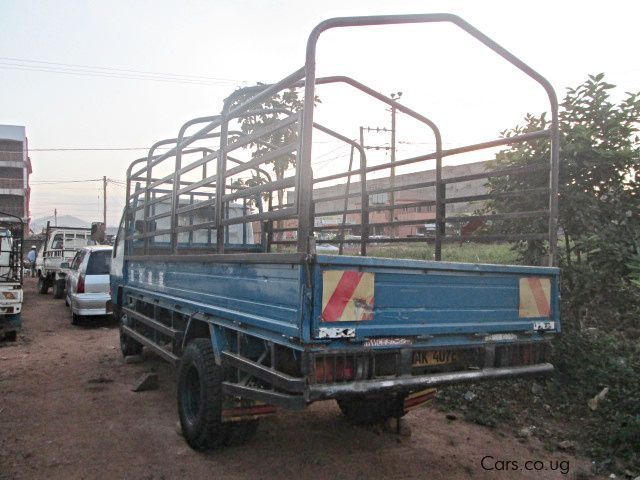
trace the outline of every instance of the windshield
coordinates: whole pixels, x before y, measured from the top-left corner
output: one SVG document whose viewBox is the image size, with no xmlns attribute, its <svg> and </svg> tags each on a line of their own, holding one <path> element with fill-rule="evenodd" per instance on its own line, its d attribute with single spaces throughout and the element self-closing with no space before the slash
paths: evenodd
<svg viewBox="0 0 640 480">
<path fill-rule="evenodd" d="M 88 262 L 86 274 L 89 275 L 108 275 L 110 270 L 110 262 L 111 258 L 109 250 L 100 251 L 92 252 Z"/>
</svg>

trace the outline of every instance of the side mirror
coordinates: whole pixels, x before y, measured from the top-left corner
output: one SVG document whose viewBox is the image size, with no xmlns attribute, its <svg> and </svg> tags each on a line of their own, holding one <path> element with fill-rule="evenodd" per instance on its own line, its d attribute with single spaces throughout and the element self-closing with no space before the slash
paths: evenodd
<svg viewBox="0 0 640 480">
<path fill-rule="evenodd" d="M 70 268 L 70 266 L 69 262 L 63 262 L 60 264 L 60 268 L 66 269 Z"/>
</svg>

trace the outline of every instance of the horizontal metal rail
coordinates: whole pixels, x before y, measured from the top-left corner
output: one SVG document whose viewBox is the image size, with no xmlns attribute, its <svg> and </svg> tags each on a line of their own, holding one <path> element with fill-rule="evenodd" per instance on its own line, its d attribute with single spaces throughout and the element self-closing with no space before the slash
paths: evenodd
<svg viewBox="0 0 640 480">
<path fill-rule="evenodd" d="M 442 158 L 495 147 L 514 144 L 541 138 L 549 137 L 549 130 L 539 130 L 541 131 L 532 132 L 496 140 L 484 142 L 442 151 Z M 435 152 L 392 162 L 366 167 L 366 173 L 387 169 L 399 167 L 428 160 L 435 160 L 437 156 Z M 345 172 L 334 174 L 314 179 L 314 183 L 317 183 L 342 178 L 356 174 L 353 172 Z M 548 169 L 550 164 L 545 164 Z M 482 179 L 488 177 L 478 177 Z"/>
<path fill-rule="evenodd" d="M 256 186 L 240 189 L 235 192 L 223 195 L 221 200 L 224 202 L 228 202 L 240 198 L 248 198 L 252 196 L 261 194 L 266 192 L 294 187 L 296 181 L 295 177 L 290 177 L 279 180 L 273 181 L 269 183 L 261 184 Z"/>
<path fill-rule="evenodd" d="M 263 155 L 252 159 L 228 170 L 225 172 L 224 177 L 227 178 L 242 172 L 256 167 L 262 164 L 270 162 L 273 160 L 297 150 L 299 147 L 299 143 L 291 143 L 274 150 L 270 151 Z"/>
<path fill-rule="evenodd" d="M 164 335 L 174 338 L 182 332 L 165 325 L 158 321 L 154 319 L 126 307 L 122 307 L 122 311 L 130 317 L 158 331 Z"/>
<path fill-rule="evenodd" d="M 275 387 L 283 389 L 287 391 L 299 393 L 304 391 L 306 382 L 304 378 L 293 377 L 269 367 L 257 363 L 237 354 L 226 351 L 222 351 L 222 357 L 223 363 L 227 364 L 253 376 L 262 379 Z"/>
<path fill-rule="evenodd" d="M 224 219 L 220 222 L 222 226 L 230 225 L 253 222 L 253 221 L 282 220 L 295 217 L 298 212 L 297 208 L 292 207 L 286 209 L 268 212 L 246 215 L 241 217 Z"/>
<path fill-rule="evenodd" d="M 547 194 L 549 189 L 546 186 L 541 188 L 526 189 L 518 191 L 508 192 L 497 192 L 488 194 L 470 195 L 468 196 L 452 197 L 444 199 L 444 204 L 457 203 L 462 203 L 494 199 L 505 198 L 525 198 L 530 195 Z"/>
<path fill-rule="evenodd" d="M 280 120 L 277 120 L 258 130 L 249 135 L 247 135 L 229 144 L 225 149 L 227 153 L 256 141 L 262 137 L 277 131 L 297 122 L 300 118 L 300 114 L 295 114 Z"/>
<path fill-rule="evenodd" d="M 291 410 L 303 410 L 306 406 L 306 402 L 301 395 L 291 395 L 244 385 L 228 382 L 223 382 L 222 386 L 223 392 L 229 395 L 234 396 L 251 399 Z"/>
<path fill-rule="evenodd" d="M 318 400 L 343 396 L 397 389 L 411 389 L 432 387 L 489 380 L 495 380 L 547 374 L 555 370 L 551 363 L 542 363 L 533 365 L 512 367 L 494 368 L 487 368 L 480 370 L 428 374 L 426 375 L 368 380 L 341 383 L 323 384 L 314 384 L 309 387 L 309 400 Z"/>
<path fill-rule="evenodd" d="M 155 353 L 167 361 L 175 365 L 179 360 L 177 356 L 163 348 L 156 343 L 126 325 L 122 325 L 121 327 L 124 333 L 131 337 L 138 342 L 151 349 Z"/>
</svg>

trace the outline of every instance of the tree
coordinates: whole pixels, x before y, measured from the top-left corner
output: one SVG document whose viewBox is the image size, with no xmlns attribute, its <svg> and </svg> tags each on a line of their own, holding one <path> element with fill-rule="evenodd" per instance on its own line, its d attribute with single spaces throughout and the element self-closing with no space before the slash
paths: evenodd
<svg viewBox="0 0 640 480">
<path fill-rule="evenodd" d="M 261 104 L 255 106 L 250 109 L 255 111 L 266 110 L 272 110 L 272 113 L 262 113 L 240 118 L 240 128 L 244 134 L 249 135 L 289 115 L 287 112 L 295 113 L 303 109 L 304 100 L 300 98 L 297 90 L 292 88 L 275 94 Z M 261 142 L 252 142 L 245 147 L 252 149 L 252 158 L 257 158 L 272 150 L 298 141 L 299 122 L 297 122 L 260 138 Z M 296 166 L 296 159 L 295 154 L 286 154 L 268 162 L 272 167 L 277 181 L 283 179 L 287 170 Z M 266 182 L 263 176 L 255 175 L 250 179 L 235 183 L 238 188 L 255 185 Z M 281 189 L 277 191 L 279 205 L 284 204 L 284 191 Z M 248 99 L 250 95 L 241 95 L 237 101 L 238 104 Z"/>
<path fill-rule="evenodd" d="M 640 203 L 638 197 L 637 169 L 640 164 L 640 143 L 638 137 L 640 125 L 640 93 L 628 93 L 620 103 L 612 102 L 611 93 L 615 86 L 605 81 L 604 74 L 597 74 L 578 87 L 568 89 L 559 114 L 561 137 L 559 196 L 559 223 L 564 239 L 561 260 L 569 303 L 574 312 L 585 305 L 605 307 L 621 312 L 621 303 L 638 300 L 631 283 L 632 265 L 640 250 Z M 544 139 L 517 145 L 496 154 L 496 167 L 505 167 L 548 162 L 550 145 Z M 488 186 L 491 192 L 508 192 L 545 186 L 549 183 L 547 171 L 523 176 L 514 175 L 489 180 Z M 517 201 L 511 198 L 494 200 L 487 204 L 486 210 L 490 212 L 508 212 L 546 208 L 547 197 L 528 195 Z M 505 233 L 542 232 L 546 229 L 545 220 L 497 222 L 491 228 Z M 549 127 L 545 115 L 536 116 L 528 114 L 524 124 L 502 133 L 509 136 Z M 519 242 L 516 247 L 526 262 L 538 259 L 545 254 L 545 242 Z"/>
</svg>

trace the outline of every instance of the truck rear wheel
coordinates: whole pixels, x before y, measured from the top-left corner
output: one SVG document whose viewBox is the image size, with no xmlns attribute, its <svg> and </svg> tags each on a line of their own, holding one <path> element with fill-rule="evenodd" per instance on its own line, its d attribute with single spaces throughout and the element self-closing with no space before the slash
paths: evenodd
<svg viewBox="0 0 640 480">
<path fill-rule="evenodd" d="M 39 274 L 37 287 L 38 293 L 43 294 L 47 294 L 48 292 L 48 287 L 47 283 L 46 278 Z"/>
<path fill-rule="evenodd" d="M 337 399 L 337 403 L 341 411 L 350 422 L 359 425 L 370 425 L 391 418 L 399 418 L 405 415 L 404 404 L 404 399 L 406 395 L 393 394 L 384 396 L 366 396 L 362 395 L 339 399 Z"/>
<path fill-rule="evenodd" d="M 197 338 L 187 346 L 181 359 L 178 374 L 178 382 L 177 395 L 179 416 L 183 434 L 188 444 L 194 449 L 200 451 L 212 449 L 221 445 L 227 440 L 227 426 L 222 423 L 222 402 L 223 398 L 222 385 L 224 374 L 223 367 L 216 365 L 213 351 L 209 339 Z"/>
<path fill-rule="evenodd" d="M 53 296 L 55 299 L 59 299 L 63 298 L 65 290 L 65 281 L 63 280 L 56 280 L 53 285 Z"/>
</svg>

